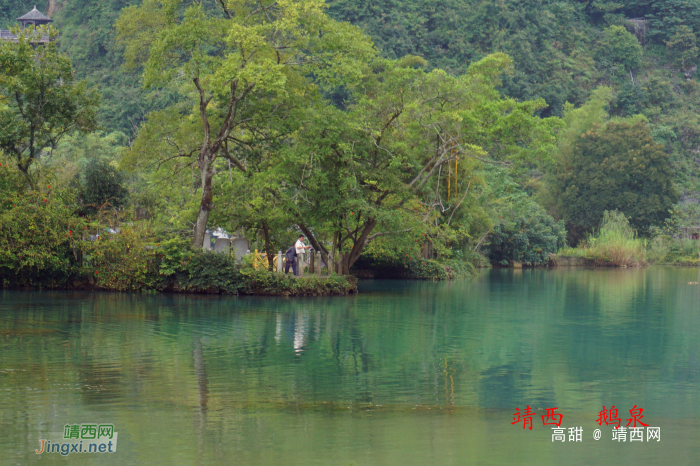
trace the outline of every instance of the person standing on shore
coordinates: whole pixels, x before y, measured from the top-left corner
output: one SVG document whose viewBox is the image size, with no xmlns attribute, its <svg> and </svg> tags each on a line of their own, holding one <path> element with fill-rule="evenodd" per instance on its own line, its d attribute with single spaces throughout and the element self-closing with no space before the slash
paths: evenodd
<svg viewBox="0 0 700 466">
<path fill-rule="evenodd" d="M 285 268 L 285 274 L 288 274 L 290 266 L 292 268 L 294 276 L 298 276 L 298 263 L 297 256 L 304 253 L 306 248 L 310 250 L 311 246 L 305 246 L 303 242 L 305 236 L 300 235 L 297 241 L 293 246 L 289 248 L 285 254 L 286 261 Z"/>
</svg>

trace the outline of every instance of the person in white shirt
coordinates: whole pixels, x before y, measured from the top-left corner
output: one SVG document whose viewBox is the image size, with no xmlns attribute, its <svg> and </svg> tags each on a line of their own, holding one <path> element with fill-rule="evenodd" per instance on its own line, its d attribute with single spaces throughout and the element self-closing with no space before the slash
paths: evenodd
<svg viewBox="0 0 700 466">
<path fill-rule="evenodd" d="M 294 246 L 294 256 L 291 255 L 292 250 L 291 246 L 287 252 L 286 257 L 287 261 L 285 267 L 285 274 L 289 273 L 289 269 L 291 265 L 291 267 L 295 276 L 298 276 L 298 263 L 297 256 L 304 253 L 306 248 L 310 250 L 311 246 L 305 246 L 303 242 L 305 236 L 300 235 L 297 241 Z"/>
<path fill-rule="evenodd" d="M 301 235 L 300 235 L 298 240 L 295 245 L 297 255 L 303 254 L 305 253 L 305 249 L 309 249 L 312 247 L 310 246 L 305 246 L 303 242 L 305 236 Z"/>
</svg>

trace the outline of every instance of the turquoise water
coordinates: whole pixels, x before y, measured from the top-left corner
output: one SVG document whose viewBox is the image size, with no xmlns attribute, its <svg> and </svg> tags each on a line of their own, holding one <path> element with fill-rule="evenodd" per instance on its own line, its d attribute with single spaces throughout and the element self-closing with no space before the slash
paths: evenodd
<svg viewBox="0 0 700 466">
<path fill-rule="evenodd" d="M 359 296 L 327 298 L 277 298 L 0 291 L 0 464 L 229 465 L 482 465 L 700 464 L 700 290 L 698 269 L 651 268 L 638 270 L 487 270 L 472 279 L 443 283 L 399 281 L 361 281 Z M 113 424 L 119 438 L 116 453 L 35 454 L 40 438 L 62 440 L 65 424 Z M 595 423 L 603 406 L 616 406 L 624 426 L 634 405 L 644 409 L 642 421 L 660 429 L 660 442 L 612 442 L 612 427 Z M 541 414 L 556 406 L 563 416 L 562 427 L 582 427 L 582 442 L 564 442 L 552 442 L 551 426 L 542 426 Z M 536 414 L 532 430 L 511 424 L 516 408 L 523 412 L 528 404 Z M 596 428 L 603 432 L 600 441 L 592 437 Z"/>
</svg>

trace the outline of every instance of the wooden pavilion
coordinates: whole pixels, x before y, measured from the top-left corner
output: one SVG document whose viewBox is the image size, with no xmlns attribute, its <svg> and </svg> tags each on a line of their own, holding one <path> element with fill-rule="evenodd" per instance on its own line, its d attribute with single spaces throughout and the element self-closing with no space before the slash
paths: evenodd
<svg viewBox="0 0 700 466">
<path fill-rule="evenodd" d="M 25 29 L 29 27 L 37 27 L 42 25 L 46 25 L 54 21 L 53 19 L 45 15 L 35 8 L 17 19 L 22 25 L 22 28 Z M 0 29 L 0 40 L 9 40 L 14 42 L 18 41 L 17 37 L 9 30 L 4 30 Z M 37 42 L 41 44 L 48 42 L 51 39 L 47 36 L 44 36 Z"/>
</svg>

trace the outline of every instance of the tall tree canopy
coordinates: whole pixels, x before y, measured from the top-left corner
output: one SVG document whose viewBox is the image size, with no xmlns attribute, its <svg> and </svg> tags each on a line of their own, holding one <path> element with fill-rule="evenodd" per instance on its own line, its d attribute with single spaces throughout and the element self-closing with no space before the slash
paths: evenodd
<svg viewBox="0 0 700 466">
<path fill-rule="evenodd" d="M 196 157 L 201 177 L 201 203 L 194 228 L 193 245 L 201 247 L 210 211 L 213 207 L 213 185 L 216 158 L 226 152 L 227 143 L 239 140 L 246 130 L 245 124 L 276 112 L 274 104 L 306 93 L 305 89 L 315 81 L 336 85 L 360 75 L 364 64 L 375 54 L 371 41 L 352 25 L 331 20 L 325 13 L 325 4 L 317 0 L 248 1 L 244 0 L 221 1 L 217 10 L 206 9 L 201 2 L 180 0 L 146 0 L 142 5 L 125 8 L 117 24 L 119 36 L 125 45 L 127 62 L 133 66 L 143 64 L 145 86 L 176 86 L 192 105 L 195 115 L 199 120 L 197 148 L 189 150 L 174 150 L 173 157 Z M 188 119 L 191 114 L 182 112 L 182 120 Z"/>
<path fill-rule="evenodd" d="M 645 122 L 622 122 L 608 122 L 604 127 L 595 127 L 583 133 L 573 149 L 573 157 L 558 175 L 562 208 L 570 232 L 578 239 L 598 226 L 603 217 L 603 212 L 617 210 L 625 214 L 630 220 L 630 224 L 642 234 L 647 233 L 650 226 L 661 224 L 670 214 L 669 210 L 678 199 L 678 195 L 672 184 L 672 172 L 668 156 L 661 145 L 654 142 Z"/>
<path fill-rule="evenodd" d="M 85 82 L 74 80 L 71 63 L 67 56 L 59 52 L 56 43 L 52 41 L 42 45 L 36 44 L 45 35 L 56 36 L 56 30 L 41 28 L 37 29 L 13 30 L 20 40 L 16 42 L 0 40 L 0 102 L 5 101 L 6 105 L 0 107 L 0 150 L 13 159 L 20 170 L 31 183 L 30 169 L 45 148 L 55 148 L 62 137 L 75 131 L 90 132 L 97 128 L 96 114 L 99 98 L 95 90 L 88 89 Z"/>
<path fill-rule="evenodd" d="M 408 56 L 401 60 L 376 62 L 371 73 L 354 89 L 353 102 L 346 112 L 329 106 L 312 115 L 302 128 L 282 167 L 287 184 L 282 196 L 287 198 L 299 226 L 323 255 L 340 251 L 340 272 L 347 273 L 369 242 L 378 237 L 412 229 L 420 230 L 431 224 L 448 223 L 459 206 L 456 195 L 451 202 L 443 202 L 441 194 L 446 187 L 449 164 L 461 156 L 463 170 L 468 174 L 469 161 L 515 166 L 542 159 L 554 144 L 553 129 L 559 123 L 554 119 L 541 119 L 533 114 L 545 105 L 542 100 L 522 102 L 502 98 L 497 90 L 501 74 L 511 66 L 511 60 L 504 54 L 494 54 L 472 65 L 463 76 L 453 77 L 441 70 L 425 71 L 423 60 Z"/>
</svg>

